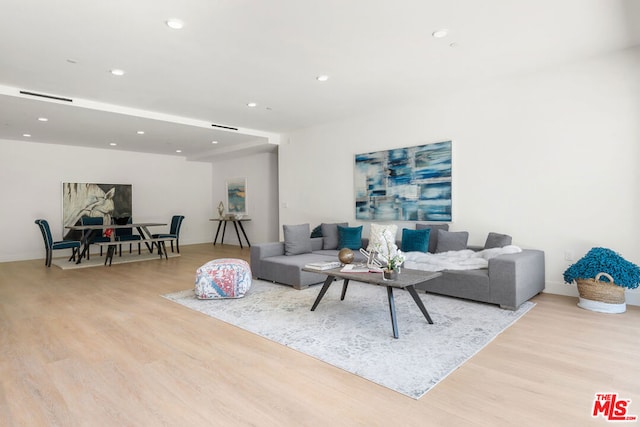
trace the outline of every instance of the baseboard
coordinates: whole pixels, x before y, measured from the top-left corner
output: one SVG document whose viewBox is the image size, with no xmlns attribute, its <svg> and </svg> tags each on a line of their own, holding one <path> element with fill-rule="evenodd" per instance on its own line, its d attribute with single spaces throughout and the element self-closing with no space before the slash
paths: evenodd
<svg viewBox="0 0 640 427">
<path fill-rule="evenodd" d="M 579 297 L 579 293 L 575 284 L 567 284 L 563 282 L 552 282 L 546 281 L 544 292 L 546 293 L 560 295 Z M 626 305 L 640 306 L 640 292 L 639 288 L 634 290 L 627 290 L 625 294 Z"/>
</svg>

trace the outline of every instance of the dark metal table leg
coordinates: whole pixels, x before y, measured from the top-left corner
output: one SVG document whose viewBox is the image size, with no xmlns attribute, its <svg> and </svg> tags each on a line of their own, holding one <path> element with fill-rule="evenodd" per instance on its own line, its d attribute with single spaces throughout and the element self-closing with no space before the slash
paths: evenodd
<svg viewBox="0 0 640 427">
<path fill-rule="evenodd" d="M 224 238 L 226 231 L 227 220 L 224 220 L 223 232 L 222 234 L 221 241 L 221 245 L 224 244 Z"/>
<path fill-rule="evenodd" d="M 80 264 L 82 259 L 86 254 L 88 260 L 88 253 L 91 242 L 95 238 L 94 235 L 97 232 L 94 230 L 90 230 L 86 232 L 83 231 L 83 234 L 81 239 L 83 243 L 82 246 L 83 248 L 78 257 L 76 264 Z"/>
<path fill-rule="evenodd" d="M 333 282 L 334 280 L 334 276 L 329 275 L 326 279 L 320 292 L 313 305 L 310 311 L 314 311 L 330 286 Z"/>
<path fill-rule="evenodd" d="M 344 300 L 349 282 L 349 279 L 344 279 L 343 284 L 343 286 L 341 296 L 341 301 Z"/>
<path fill-rule="evenodd" d="M 232 222 L 234 226 L 236 233 L 241 249 L 243 248 L 242 241 L 241 241 L 238 229 L 237 222 L 239 221 L 233 220 Z"/>
<path fill-rule="evenodd" d="M 251 247 L 251 245 L 248 238 L 246 233 L 244 229 L 241 221 L 238 221 L 238 223 L 247 243 L 247 246 L 250 247 Z"/>
<path fill-rule="evenodd" d="M 168 258 L 165 241 L 163 240 L 158 242 L 158 252 L 161 259 L 164 251 L 164 253 L 165 259 L 169 259 Z"/>
<path fill-rule="evenodd" d="M 106 266 L 108 260 L 110 266 L 112 265 L 112 261 L 114 254 L 116 251 L 117 245 L 113 244 L 114 245 L 109 245 L 108 247 L 104 265 Z"/>
<path fill-rule="evenodd" d="M 141 227 L 136 227 L 140 235 L 142 240 L 145 244 L 151 254 L 153 253 L 153 248 L 155 244 L 155 242 L 145 242 L 146 239 L 149 239 L 153 237 L 151 233 L 145 233 Z"/>
<path fill-rule="evenodd" d="M 221 227 L 223 222 L 224 221 L 220 220 L 218 225 L 216 233 L 213 244 L 215 247 L 219 233 Z"/>
<path fill-rule="evenodd" d="M 399 337 L 397 323 L 395 308 L 393 292 L 393 288 L 391 286 L 387 286 L 387 291 L 390 311 L 393 331 L 393 335 L 396 339 Z"/>
<path fill-rule="evenodd" d="M 407 286 L 406 288 L 407 290 L 413 298 L 415 302 L 419 308 L 422 312 L 429 324 L 433 324 L 433 322 L 421 299 L 420 298 L 415 289 L 414 286 Z"/>
</svg>

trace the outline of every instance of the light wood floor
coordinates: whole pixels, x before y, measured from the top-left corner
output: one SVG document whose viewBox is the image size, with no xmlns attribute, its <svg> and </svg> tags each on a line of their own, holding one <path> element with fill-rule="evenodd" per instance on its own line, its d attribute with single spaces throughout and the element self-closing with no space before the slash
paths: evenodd
<svg viewBox="0 0 640 427">
<path fill-rule="evenodd" d="M 0 263 L 0 426 L 428 426 L 499 425 L 576 426 L 607 424 L 603 419 L 590 417 L 595 392 L 617 392 L 621 398 L 631 399 L 630 414 L 640 415 L 640 309 L 632 307 L 622 315 L 599 314 L 577 308 L 575 298 L 542 294 L 534 299 L 538 306 L 419 400 L 414 400 L 300 353 L 161 298 L 161 294 L 192 288 L 197 267 L 214 258 L 231 257 L 248 259 L 249 250 L 231 246 L 183 245 L 180 258 L 65 271 L 55 267 L 45 268 L 43 260 Z"/>
</svg>

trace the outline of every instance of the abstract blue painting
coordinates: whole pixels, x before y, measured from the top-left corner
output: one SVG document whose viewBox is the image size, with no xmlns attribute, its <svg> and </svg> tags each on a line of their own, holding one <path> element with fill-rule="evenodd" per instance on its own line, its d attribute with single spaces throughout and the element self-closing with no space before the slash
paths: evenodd
<svg viewBox="0 0 640 427">
<path fill-rule="evenodd" d="M 452 202 L 452 141 L 445 141 L 436 143 L 418 146 L 359 154 L 355 155 L 355 179 L 356 219 L 373 221 L 384 220 L 450 222 L 452 218 L 451 210 Z"/>
</svg>

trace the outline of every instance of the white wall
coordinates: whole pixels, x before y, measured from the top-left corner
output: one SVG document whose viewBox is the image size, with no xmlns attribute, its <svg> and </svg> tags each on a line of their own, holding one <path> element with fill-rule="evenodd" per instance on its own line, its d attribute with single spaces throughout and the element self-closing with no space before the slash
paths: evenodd
<svg viewBox="0 0 640 427">
<path fill-rule="evenodd" d="M 527 248 L 542 248 L 546 254 L 547 292 L 577 295 L 575 287 L 563 283 L 562 273 L 568 265 L 564 253 L 572 254 L 575 261 L 595 245 L 613 248 L 632 262 L 640 263 L 640 171 L 640 50 L 636 49 L 498 82 L 490 86 L 438 98 L 425 99 L 422 104 L 387 109 L 348 120 L 293 132 L 283 137 L 279 152 L 280 224 L 310 223 L 312 227 L 324 221 L 348 221 L 354 225 L 353 163 L 356 153 L 417 145 L 451 139 L 453 143 L 454 192 L 452 229 L 470 231 L 470 244 L 483 244 L 488 231 L 506 232 L 514 237 L 514 244 Z M 627 292 L 627 303 L 640 304 L 640 292 Z"/>
<path fill-rule="evenodd" d="M 212 190 L 212 165 L 208 163 L 189 162 L 179 157 L 155 155 L 108 150 L 101 150 L 37 143 L 0 140 L 0 192 L 2 199 L 0 210 L 0 262 L 18 260 L 44 258 L 44 249 L 41 234 L 34 222 L 35 218 L 44 218 L 49 221 L 55 239 L 62 238 L 62 182 L 86 182 L 132 184 L 133 198 L 133 215 L 136 221 L 169 222 L 173 214 L 185 214 L 180 241 L 182 245 L 212 241 L 210 217 L 213 209 Z M 169 230 L 168 226 L 151 231 Z"/>
<path fill-rule="evenodd" d="M 218 218 L 217 207 L 221 200 L 225 206 L 225 212 L 228 207 L 226 203 L 226 181 L 232 178 L 247 177 L 247 206 L 249 221 L 243 222 L 243 225 L 251 244 L 278 240 L 278 158 L 277 153 L 262 153 L 235 158 L 221 159 L 213 162 L 213 198 L 214 204 L 211 218 Z M 237 245 L 239 243 L 233 226 L 229 222 L 223 243 Z M 218 224 L 218 222 L 212 222 L 212 241 Z M 222 238 L 222 228 L 218 240 L 218 243 Z M 243 245 L 246 243 L 240 231 Z"/>
</svg>

